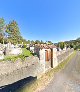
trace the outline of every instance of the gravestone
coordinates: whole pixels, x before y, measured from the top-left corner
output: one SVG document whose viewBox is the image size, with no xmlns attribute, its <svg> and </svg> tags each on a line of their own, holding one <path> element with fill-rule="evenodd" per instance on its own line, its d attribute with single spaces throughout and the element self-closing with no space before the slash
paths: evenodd
<svg viewBox="0 0 80 92">
<path fill-rule="evenodd" d="M 22 54 L 22 49 L 20 48 L 15 48 L 11 49 L 10 55 L 11 54 L 12 55 L 17 55 Z"/>
<path fill-rule="evenodd" d="M 5 55 L 9 55 L 10 53 L 11 47 L 11 43 L 9 42 L 5 48 Z"/>
<path fill-rule="evenodd" d="M 3 51 L 0 51 L 0 60 L 4 59 L 4 56 Z"/>
</svg>

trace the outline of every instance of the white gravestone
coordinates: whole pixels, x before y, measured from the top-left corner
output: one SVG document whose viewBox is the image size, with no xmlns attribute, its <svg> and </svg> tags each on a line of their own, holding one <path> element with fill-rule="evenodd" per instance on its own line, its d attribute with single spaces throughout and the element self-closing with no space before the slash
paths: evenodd
<svg viewBox="0 0 80 92">
<path fill-rule="evenodd" d="M 4 59 L 4 55 L 2 51 L 0 51 L 0 60 Z"/>
</svg>

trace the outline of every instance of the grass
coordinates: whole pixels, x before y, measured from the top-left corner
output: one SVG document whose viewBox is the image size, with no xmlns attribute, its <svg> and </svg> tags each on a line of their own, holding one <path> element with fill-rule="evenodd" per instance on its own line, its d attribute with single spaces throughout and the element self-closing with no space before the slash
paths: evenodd
<svg viewBox="0 0 80 92">
<path fill-rule="evenodd" d="M 6 57 L 2 60 L 0 60 L 1 61 L 11 61 L 15 62 L 16 60 L 21 59 L 21 61 L 24 61 L 26 57 L 32 56 L 31 52 L 25 48 L 22 48 L 22 54 L 20 55 L 16 55 L 18 56 L 14 55 L 4 56 Z"/>
<path fill-rule="evenodd" d="M 41 89 L 42 89 L 46 86 L 47 86 L 49 82 L 53 79 L 54 75 L 54 73 L 55 73 L 65 68 L 65 67 L 72 58 L 73 57 L 76 55 L 76 51 L 73 51 L 75 52 L 71 55 L 65 60 L 56 67 L 57 68 L 52 69 L 46 73 L 40 78 L 33 83 L 34 84 L 27 86 L 29 87 L 25 87 L 21 88 L 19 92 L 36 92 L 36 90 Z"/>
<path fill-rule="evenodd" d="M 22 48 L 22 55 L 28 56 L 32 56 L 31 52 L 25 48 Z"/>
</svg>

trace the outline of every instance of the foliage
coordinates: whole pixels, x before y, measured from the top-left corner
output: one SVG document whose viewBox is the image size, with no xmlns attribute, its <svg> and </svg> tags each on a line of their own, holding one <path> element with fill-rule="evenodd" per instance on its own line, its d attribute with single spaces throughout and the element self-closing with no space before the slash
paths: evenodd
<svg viewBox="0 0 80 92">
<path fill-rule="evenodd" d="M 23 38 L 21 35 L 18 24 L 15 20 L 10 21 L 9 24 L 5 24 L 5 20 L 2 18 L 0 18 L 0 43 L 2 43 L 4 39 L 5 44 L 6 43 L 10 42 L 14 44 L 20 43 L 18 44 L 32 44 L 30 45 L 37 44 L 42 44 L 46 43 L 44 42 L 41 40 L 42 41 L 38 40 L 35 41 L 31 40 L 33 41 L 27 40 L 27 41 L 24 39 Z M 50 41 L 48 41 L 48 44 L 52 44 L 52 42 Z"/>
<path fill-rule="evenodd" d="M 80 49 L 80 37 L 75 40 L 73 40 L 62 42 L 56 43 L 54 44 L 62 49 L 66 46 L 68 48 L 69 47 L 70 48 L 74 48 L 75 50 Z"/>
<path fill-rule="evenodd" d="M 46 42 L 49 44 L 54 44 L 50 41 Z"/>
<path fill-rule="evenodd" d="M 3 36 L 0 32 L 0 42 L 1 44 L 3 40 Z"/>
<path fill-rule="evenodd" d="M 72 44 L 70 44 L 70 48 L 73 48 L 75 46 Z"/>
<path fill-rule="evenodd" d="M 25 48 L 22 48 L 22 55 L 27 56 L 32 56 L 31 52 Z"/>
<path fill-rule="evenodd" d="M 76 40 L 80 41 L 80 37 L 76 39 Z"/>
<path fill-rule="evenodd" d="M 39 44 L 40 42 L 41 41 L 37 40 L 36 39 L 35 44 Z"/>
<path fill-rule="evenodd" d="M 3 34 L 4 32 L 5 22 L 3 18 L 0 18 L 0 33 Z"/>
<path fill-rule="evenodd" d="M 59 42 L 58 45 L 59 48 L 63 49 L 65 47 L 65 43 L 63 42 Z"/>
<path fill-rule="evenodd" d="M 28 39 L 27 44 L 30 44 L 30 40 L 29 41 Z"/>
<path fill-rule="evenodd" d="M 13 20 L 13 21 L 10 22 L 6 27 L 6 32 L 8 33 L 8 37 L 9 41 L 10 41 L 14 43 L 20 42 L 19 41 L 21 37 L 19 29 L 17 22 Z"/>
<path fill-rule="evenodd" d="M 26 44 L 23 44 L 22 48 L 27 48 Z"/>
<path fill-rule="evenodd" d="M 65 43 L 66 43 L 68 47 L 73 48 L 76 50 L 76 49 L 80 49 L 80 37 L 75 40 L 65 41 Z"/>
<path fill-rule="evenodd" d="M 1 61 L 13 61 L 14 62 L 18 60 L 19 59 L 21 60 L 19 61 L 24 61 L 26 57 L 32 56 L 32 53 L 28 50 L 26 48 L 22 48 L 22 54 L 20 55 L 14 56 L 16 55 L 4 56 L 6 57 L 2 60 L 0 60 Z"/>
<path fill-rule="evenodd" d="M 48 43 L 42 41 L 41 39 L 41 41 L 39 40 L 34 41 L 32 40 L 33 41 L 27 40 L 27 41 L 24 39 L 23 38 L 21 35 L 18 24 L 15 20 L 10 21 L 9 24 L 5 24 L 5 20 L 2 18 L 0 18 L 0 43 L 2 43 L 4 39 L 4 43 L 6 43 L 10 42 L 14 44 L 18 44 L 16 43 L 23 44 L 32 44 L 30 45 L 39 44 L 45 44 L 43 43 L 48 44 L 46 43 L 51 44 L 53 43 L 50 41 L 46 42 Z"/>
<path fill-rule="evenodd" d="M 5 31 L 5 22 L 3 18 L 0 18 L 0 42 L 2 43 L 4 39 Z"/>
<path fill-rule="evenodd" d="M 35 44 L 35 41 L 32 40 L 31 43 L 32 45 Z"/>
</svg>

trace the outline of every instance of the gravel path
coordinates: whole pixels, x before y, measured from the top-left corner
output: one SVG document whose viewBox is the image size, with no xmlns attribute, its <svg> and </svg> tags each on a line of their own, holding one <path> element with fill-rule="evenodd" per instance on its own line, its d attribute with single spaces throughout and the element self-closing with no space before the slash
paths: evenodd
<svg viewBox="0 0 80 92">
<path fill-rule="evenodd" d="M 80 52 L 76 52 L 78 53 L 74 56 L 76 57 L 73 57 L 73 58 L 63 70 L 55 74 L 54 78 L 44 90 L 38 92 L 80 92 Z"/>
</svg>

